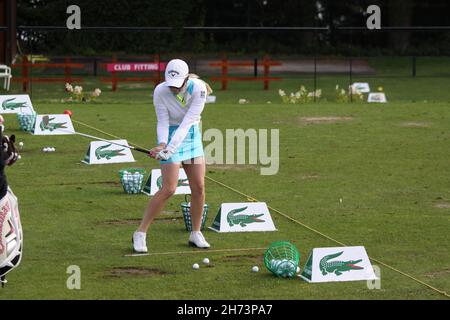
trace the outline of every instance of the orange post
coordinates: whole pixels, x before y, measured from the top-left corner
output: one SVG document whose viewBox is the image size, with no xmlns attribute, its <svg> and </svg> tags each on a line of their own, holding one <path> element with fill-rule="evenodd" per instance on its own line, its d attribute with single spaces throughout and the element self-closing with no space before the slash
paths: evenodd
<svg viewBox="0 0 450 320">
<path fill-rule="evenodd" d="M 268 90 L 269 88 L 269 81 L 268 79 L 270 71 L 269 69 L 270 67 L 270 59 L 268 55 L 265 55 L 264 58 L 263 62 L 264 66 L 264 90 Z"/>
<path fill-rule="evenodd" d="M 26 92 L 27 92 L 29 79 L 28 76 L 29 75 L 28 68 L 28 59 L 26 55 L 24 55 L 22 59 L 22 79 L 23 91 Z"/>
<path fill-rule="evenodd" d="M 117 78 L 116 71 L 112 71 L 111 73 L 112 79 L 112 91 L 114 91 L 114 93 L 117 89 L 117 82 L 118 82 Z M 112 58 L 112 63 L 118 62 L 117 61 L 117 56 L 114 54 Z"/>
<path fill-rule="evenodd" d="M 71 62 L 71 58 L 65 58 L 65 65 L 64 69 L 65 75 L 65 79 L 66 83 L 72 83 L 71 70 L 71 65 L 70 67 Z"/>
<path fill-rule="evenodd" d="M 228 74 L 228 64 L 226 54 L 223 55 L 222 64 L 222 90 L 227 90 Z"/>
</svg>

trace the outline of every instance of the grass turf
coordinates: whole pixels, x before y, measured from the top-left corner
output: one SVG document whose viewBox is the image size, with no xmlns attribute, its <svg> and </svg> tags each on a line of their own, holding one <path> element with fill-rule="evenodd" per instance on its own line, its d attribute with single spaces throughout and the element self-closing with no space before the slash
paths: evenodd
<svg viewBox="0 0 450 320">
<path fill-rule="evenodd" d="M 280 132 L 280 170 L 276 176 L 260 176 L 258 166 L 208 166 L 207 175 L 267 203 L 292 217 L 348 245 L 364 245 L 369 255 L 443 290 L 450 290 L 449 264 L 450 198 L 448 169 L 450 129 L 448 125 L 450 93 L 442 88 L 449 84 L 446 78 L 423 78 L 367 77 L 353 80 L 368 80 L 372 86 L 383 86 L 390 102 L 384 105 L 361 103 L 338 104 L 333 102 L 334 85 L 345 86 L 348 80 L 345 76 L 321 76 L 317 86 L 325 91 L 322 102 L 299 105 L 281 104 L 276 89 L 295 91 L 302 84 L 312 87 L 312 77 L 290 78 L 272 85 L 272 90 L 263 92 L 260 84 L 232 84 L 227 92 L 216 91 L 218 103 L 207 105 L 203 115 L 203 129 L 249 128 L 262 129 L 278 128 Z M 381 290 L 369 290 L 365 282 L 308 284 L 300 280 L 276 279 L 262 265 L 264 250 L 242 252 L 211 252 L 188 249 L 180 207 L 184 196 L 174 196 L 149 232 L 148 242 L 150 253 L 187 252 L 175 254 L 125 257 L 131 250 L 130 240 L 149 197 L 143 195 L 125 195 L 119 182 L 118 169 L 133 166 L 144 167 L 148 172 L 159 164 L 142 154 L 135 152 L 136 164 L 86 165 L 81 163 L 90 141 L 78 136 L 33 136 L 20 131 L 14 115 L 5 115 L 7 134 L 15 133 L 24 144 L 21 161 L 6 171 L 10 185 L 18 197 L 25 239 L 23 260 L 19 268 L 8 275 L 9 284 L 0 292 L 0 299 L 439 299 L 443 296 L 381 265 Z M 65 95 L 62 85 L 33 85 L 33 102 L 38 113 L 60 113 L 67 108 L 73 111 L 73 118 L 150 148 L 155 140 L 155 117 L 151 102 L 151 86 L 122 85 L 115 94 L 105 86 L 98 102 L 89 104 L 67 104 L 60 101 Z M 300 262 L 302 268 L 311 248 L 337 245 L 272 211 L 277 232 L 220 234 L 206 230 L 205 235 L 215 249 L 266 248 L 274 241 L 287 240 L 295 244 L 301 253 Z M 207 225 L 211 224 L 221 203 L 246 201 L 243 197 L 206 180 L 207 199 L 210 209 Z M 81 267 L 81 290 L 68 290 L 65 283 L 70 275 L 65 272 L 70 264 Z M 191 265 L 205 257 L 211 259 L 211 266 L 193 270 Z M 307 117 L 347 117 L 317 124 Z M 96 86 L 95 79 L 88 78 L 83 87 L 87 90 Z M 75 124 L 78 131 L 96 135 L 101 134 Z M 56 153 L 42 153 L 43 146 L 55 146 Z M 242 106 L 236 102 L 244 97 L 251 102 Z M 250 272 L 253 265 L 260 265 L 260 273 Z"/>
</svg>

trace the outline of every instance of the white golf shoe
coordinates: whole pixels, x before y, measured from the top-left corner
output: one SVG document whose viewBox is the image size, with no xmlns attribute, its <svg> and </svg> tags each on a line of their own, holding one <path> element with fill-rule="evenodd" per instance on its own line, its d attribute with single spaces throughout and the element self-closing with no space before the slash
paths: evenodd
<svg viewBox="0 0 450 320">
<path fill-rule="evenodd" d="M 137 232 L 134 232 L 132 240 L 133 246 L 134 251 L 138 253 L 147 253 L 148 251 L 146 244 L 146 234 L 147 233 L 135 231 Z"/>
<path fill-rule="evenodd" d="M 189 238 L 189 245 L 191 246 L 195 246 L 199 248 L 209 248 L 210 246 L 211 245 L 207 242 L 206 241 L 203 235 L 200 231 L 192 231 Z"/>
</svg>

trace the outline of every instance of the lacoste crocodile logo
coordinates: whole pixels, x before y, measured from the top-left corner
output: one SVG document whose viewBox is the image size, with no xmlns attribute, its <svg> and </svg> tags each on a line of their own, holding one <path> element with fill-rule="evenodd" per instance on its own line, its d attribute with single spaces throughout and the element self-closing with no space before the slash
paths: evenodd
<svg viewBox="0 0 450 320">
<path fill-rule="evenodd" d="M 46 115 L 45 117 L 44 115 L 40 124 L 40 128 L 42 131 L 46 131 L 47 130 L 51 132 L 58 129 L 65 129 L 68 127 L 64 126 L 68 123 L 66 122 L 56 123 L 52 123 L 50 122 L 56 118 L 48 118 L 50 117 Z"/>
<path fill-rule="evenodd" d="M 103 146 L 98 147 L 95 151 L 95 156 L 96 156 L 98 160 L 102 158 L 107 158 L 105 159 L 109 160 L 114 157 L 126 155 L 123 153 L 121 153 L 125 148 L 117 150 L 105 150 L 113 144 L 108 144 Z"/>
<path fill-rule="evenodd" d="M 328 261 L 342 255 L 344 251 L 342 251 L 337 253 L 324 256 L 320 261 L 319 266 L 321 271 L 324 276 L 330 273 L 334 273 L 338 276 L 342 275 L 342 272 L 354 270 L 361 270 L 365 268 L 355 265 L 363 260 L 361 259 L 357 260 L 339 261 Z"/>
<path fill-rule="evenodd" d="M 13 110 L 17 108 L 27 108 L 26 102 L 11 102 L 17 98 L 9 98 L 11 99 L 7 99 L 2 102 L 2 106 L 3 110 L 9 110 L 7 109 Z"/>
<path fill-rule="evenodd" d="M 244 208 L 239 208 L 231 210 L 227 215 L 227 222 L 229 223 L 230 227 L 234 225 L 239 225 L 246 228 L 247 224 L 260 222 L 264 222 L 266 221 L 258 218 L 262 216 L 265 214 L 237 214 L 240 212 L 244 211 L 249 207 L 242 207 Z"/>
</svg>

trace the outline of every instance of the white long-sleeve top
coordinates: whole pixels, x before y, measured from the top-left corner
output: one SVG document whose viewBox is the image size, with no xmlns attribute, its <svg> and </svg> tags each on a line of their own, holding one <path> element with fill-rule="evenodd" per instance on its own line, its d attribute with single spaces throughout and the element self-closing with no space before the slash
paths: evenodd
<svg viewBox="0 0 450 320">
<path fill-rule="evenodd" d="M 205 84 L 201 79 L 189 79 L 185 91 L 175 95 L 164 82 L 160 84 L 155 88 L 154 93 L 153 100 L 157 118 L 157 135 L 159 144 L 163 143 L 167 144 L 169 136 L 169 126 L 179 126 L 173 135 L 170 142 L 166 148 L 171 151 L 175 152 L 186 136 L 191 126 L 200 122 L 201 118 L 201 114 L 204 108 L 206 100 L 207 92 Z"/>
</svg>

